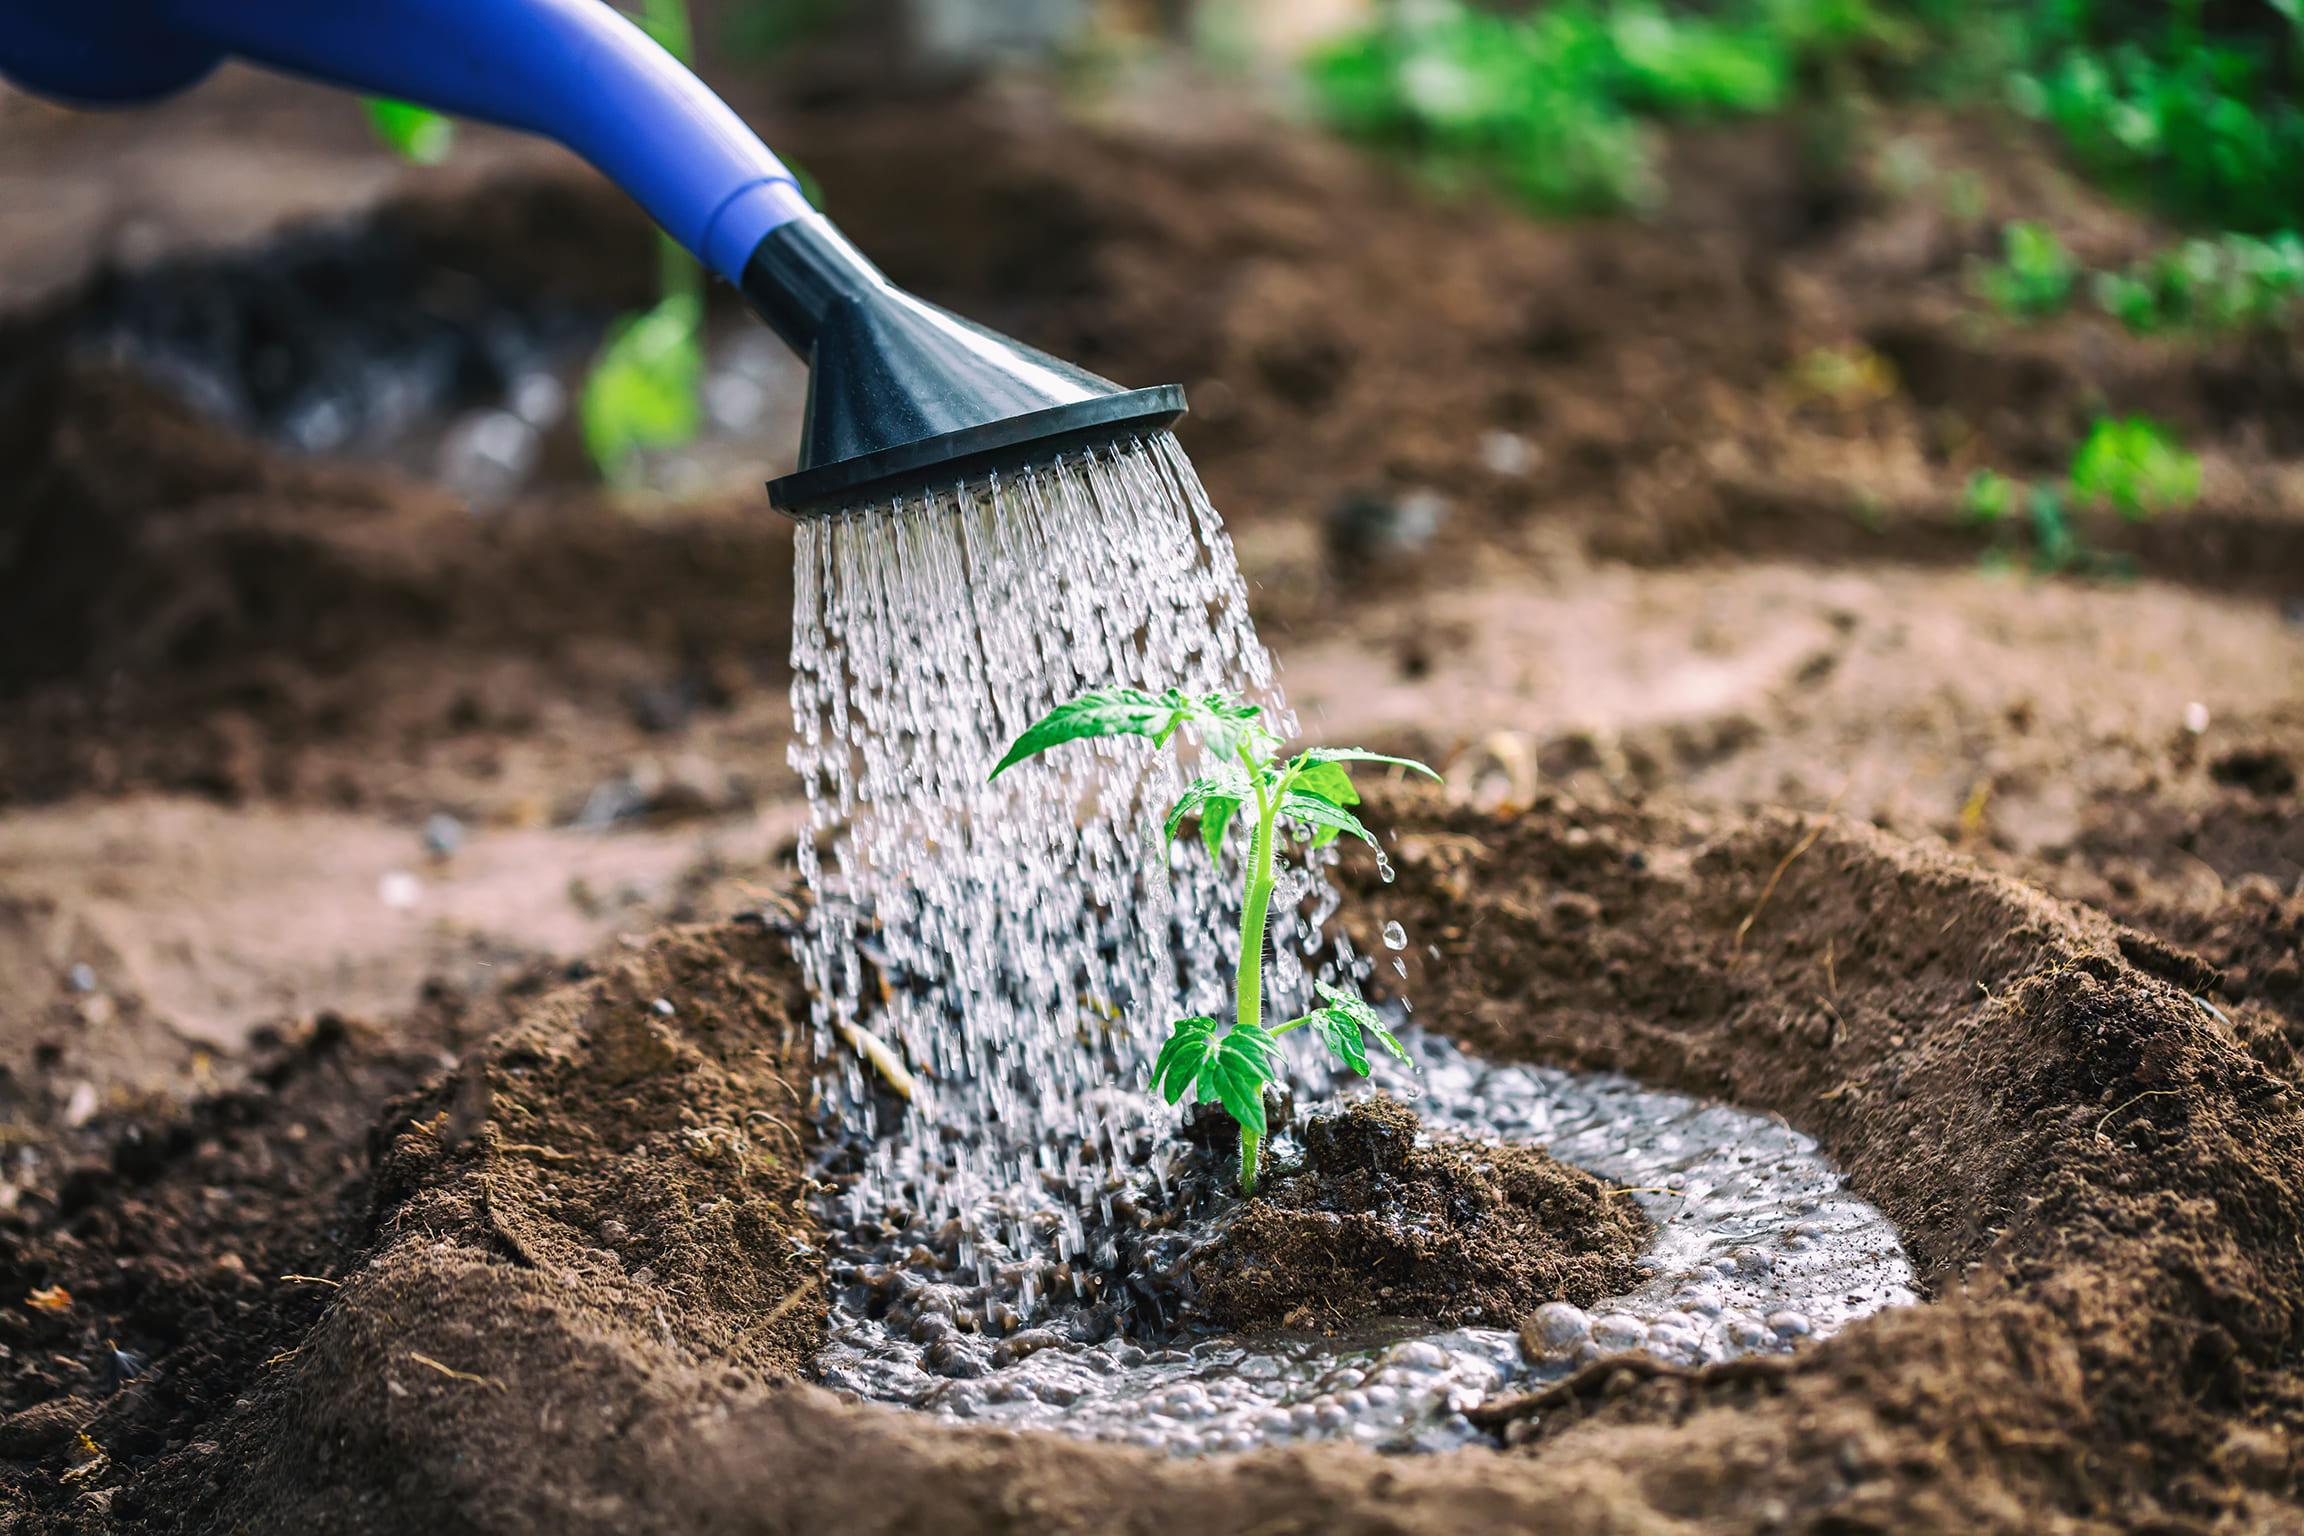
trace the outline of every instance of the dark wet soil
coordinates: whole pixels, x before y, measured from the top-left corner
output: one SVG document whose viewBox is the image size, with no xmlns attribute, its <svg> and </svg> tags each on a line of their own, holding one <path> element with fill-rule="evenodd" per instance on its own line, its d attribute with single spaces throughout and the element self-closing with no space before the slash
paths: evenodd
<svg viewBox="0 0 2304 1536">
<path fill-rule="evenodd" d="M 1304 1122 L 1302 1162 L 1269 1174 L 1254 1198 L 1240 1203 L 1191 1265 L 1198 1313 L 1219 1328 L 1333 1329 L 1357 1320 L 1386 1315 L 1511 1329 L 1543 1303 L 1560 1300 L 1583 1306 L 1635 1287 L 1650 1228 L 1634 1202 L 1592 1175 L 1559 1164 L 1535 1148 L 1420 1142 L 1419 1117 L 1397 1101 L 1376 1097 Z"/>
<path fill-rule="evenodd" d="M 477 908 L 408 918 L 472 963 L 399 1007 L 318 1007 L 342 946 L 382 922 L 372 874 L 330 896 L 223 865 L 165 890 L 122 878 L 155 836 L 309 841 L 319 812 L 420 849 L 425 817 L 452 810 L 477 845 L 572 825 L 603 782 L 643 786 L 641 823 L 786 810 L 788 534 L 756 501 L 637 508 L 565 479 L 491 518 L 377 466 L 293 459 L 65 347 L 96 279 L 50 285 L 0 356 L 0 1253 L 0 1532 L 1164 1531 L 2253 1532 L 2304 1528 L 2304 852 L 2300 373 L 2290 341 L 2134 340 L 2084 318 L 2023 331 L 1978 315 L 1962 284 L 1999 218 L 2054 205 L 2101 260 L 2153 236 L 1988 126 L 1897 117 L 1822 158 L 1797 129 L 1689 135 L 1674 146 L 1676 196 L 1657 223 L 1555 228 L 1425 198 L 1398 176 L 1259 119 L 1176 110 L 1080 128 L 1039 97 L 872 100 L 823 90 L 780 125 L 853 234 L 924 292 L 1135 384 L 1180 378 L 1196 400 L 1185 440 L 1236 531 L 1261 622 L 1317 730 L 1447 760 L 1458 797 L 1375 796 L 1399 880 L 1351 893 L 1362 936 L 1400 920 L 1419 1019 L 1497 1057 L 1606 1068 L 1786 1117 L 1902 1228 L 1931 1298 L 1761 1368 L 1591 1375 L 1499 1416 L 1497 1450 L 1400 1461 L 1321 1449 L 1176 1465 L 1110 1447 L 942 1428 L 805 1385 L 823 1308 L 807 1212 L 808 1085 L 798 976 L 773 929 L 753 921 L 665 929 L 667 904 L 582 890 L 561 842 L 521 855 L 580 929 Z M 1957 509 L 1971 468 L 2050 474 L 2097 408 L 2156 413 L 2204 454 L 2208 494 L 2192 513 L 2084 530 L 2138 563 L 2128 585 L 1990 576 Z M 645 268 L 645 232 L 591 182 L 549 165 L 399 220 L 442 261 L 607 293 Z M 0 144 L 13 186 L 56 189 L 125 153 L 119 119 L 87 144 L 47 119 Z M 771 903 L 788 867 L 700 850 L 676 883 L 700 912 Z M 210 143 L 222 164 L 314 103 L 259 113 L 155 119 L 143 155 Z M 1896 139 L 1982 181 L 1987 221 L 1878 174 Z M 232 919 L 176 929 L 141 970 L 124 940 L 191 910 Z M 341 916 L 324 937 L 286 921 L 318 906 Z"/>
</svg>

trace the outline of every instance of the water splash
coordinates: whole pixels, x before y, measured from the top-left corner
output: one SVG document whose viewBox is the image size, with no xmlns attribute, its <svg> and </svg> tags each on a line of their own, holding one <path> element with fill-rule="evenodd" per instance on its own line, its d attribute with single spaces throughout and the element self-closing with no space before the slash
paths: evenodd
<svg viewBox="0 0 2304 1536">
<path fill-rule="evenodd" d="M 840 1064 L 834 1118 L 869 1134 L 876 1106 L 868 1069 L 852 1047 L 868 1029 L 913 1065 L 917 1124 L 878 1140 L 848 1192 L 848 1219 L 866 1223 L 895 1208 L 920 1221 L 964 1220 L 995 1264 L 1070 1235 L 1114 1149 L 1141 1129 L 1153 1106 L 1136 1088 L 1169 1021 L 1222 1010 L 1230 896 L 1203 854 L 1147 855 L 1182 780 L 1174 758 L 1135 740 L 1080 743 L 985 781 L 1007 744 L 1052 706 L 1093 687 L 1228 689 L 1265 705 L 1282 734 L 1294 730 L 1247 615 L 1244 586 L 1219 519 L 1171 435 L 1070 456 L 1032 473 L 937 489 L 800 527 L 797 549 L 793 760 L 812 804 L 799 866 L 818 897 L 800 956 L 815 999 L 818 1052 Z M 1334 899 L 1317 880 L 1301 922 L 1308 951 Z"/>
<path fill-rule="evenodd" d="M 817 898 L 799 948 L 827 1075 L 820 1199 L 834 1307 L 822 1378 L 857 1395 L 969 1418 L 1137 1439 L 1183 1451 L 1337 1433 L 1388 1449 L 1430 1449 L 1469 1437 L 1466 1404 L 1630 1339 L 1691 1362 L 1772 1347 L 1910 1297 L 1910 1273 L 1886 1219 L 1845 1195 L 1812 1144 L 1764 1121 L 1621 1082 L 1483 1065 L 1418 1036 L 1424 1078 L 1387 1085 L 1447 1129 L 1552 1142 L 1557 1155 L 1659 1192 L 1651 1280 L 1549 1355 L 1488 1329 L 1435 1333 L 1411 1324 L 1350 1341 L 1173 1340 L 1151 1273 L 1171 1271 L 1201 1234 L 1171 1224 L 1146 1237 L 1143 1214 L 1171 1207 L 1181 1167 L 1170 1111 L 1142 1089 L 1150 1055 L 1175 1017 L 1227 1014 L 1237 859 L 1166 850 L 1157 826 L 1188 770 L 1138 740 L 1079 742 L 985 781 L 1009 742 L 1049 708 L 1083 691 L 1116 686 L 1235 691 L 1263 705 L 1281 735 L 1294 732 L 1220 521 L 1173 438 L 1163 434 L 1065 458 L 1026 475 L 948 487 L 802 526 L 797 545 L 793 759 L 812 806 L 798 861 Z M 1328 929 L 1339 899 L 1325 872 L 1334 850 L 1283 874 L 1270 922 L 1272 1004 L 1291 1009 L 1312 979 L 1365 976 L 1370 962 Z M 1306 1031 L 1288 1041 L 1296 1083 L 1334 1087 Z M 890 1098 L 872 1054 L 910 1064 L 911 1104 Z M 1403 976 L 1406 934 L 1390 924 L 1382 953 Z"/>
</svg>

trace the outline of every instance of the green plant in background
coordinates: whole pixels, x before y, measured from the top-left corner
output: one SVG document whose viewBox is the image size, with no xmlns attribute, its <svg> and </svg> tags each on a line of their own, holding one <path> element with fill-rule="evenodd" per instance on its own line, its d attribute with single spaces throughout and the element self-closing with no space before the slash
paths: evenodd
<svg viewBox="0 0 2304 1536">
<path fill-rule="evenodd" d="M 2180 511 L 2196 503 L 2201 489 L 2201 463 L 2166 430 L 2145 417 L 2098 418 L 2076 452 L 2063 484 L 2047 481 L 2027 484 L 1986 468 L 1972 474 L 1961 497 L 1964 517 L 1992 535 L 1985 562 L 1997 566 L 2027 565 L 2040 574 L 2070 573 L 2103 576 L 2132 574 L 2125 558 L 2095 548 L 2084 540 L 2072 517 L 2073 508 L 2113 508 L 2126 521 L 2139 522 L 2165 511 Z"/>
<path fill-rule="evenodd" d="M 1973 286 L 1990 304 L 2008 314 L 2035 318 L 2062 312 L 2071 301 L 2079 275 L 2079 265 L 2054 232 L 2037 222 L 2019 221 L 2003 228 L 2003 260 L 1976 269 Z"/>
<path fill-rule="evenodd" d="M 2116 564 L 2086 547 L 2071 522 L 2062 493 L 2052 483 L 2027 484 L 1990 470 L 1979 470 L 1968 481 L 1962 507 L 1969 520 L 1991 532 L 1991 543 L 1983 556 L 1987 567 L 2004 568 L 2025 565 L 2040 575 L 2084 571 L 2111 574 Z"/>
<path fill-rule="evenodd" d="M 775 55 L 809 39 L 833 22 L 846 8 L 846 0 L 745 0 L 724 9 L 718 34 L 723 46 L 735 54 L 757 58 Z"/>
<path fill-rule="evenodd" d="M 2098 305 L 2133 331 L 2143 334 L 2178 329 L 2224 332 L 2279 329 L 2295 319 L 2304 295 L 2304 237 L 2286 230 L 2266 238 L 2237 234 L 2187 240 L 2119 272 L 2099 273 L 2094 284 Z"/>
<path fill-rule="evenodd" d="M 412 163 L 428 166 L 442 164 L 453 150 L 455 134 L 452 120 L 431 110 L 392 98 L 364 98 L 362 104 L 373 132 L 379 140 Z"/>
<path fill-rule="evenodd" d="M 1427 170 L 1449 180 L 1492 179 L 1548 213 L 1609 212 L 1648 206 L 1659 190 L 1645 118 L 1707 119 L 1775 112 L 1790 102 L 1804 64 L 1892 36 L 1895 30 L 1869 0 L 1736 0 L 1702 14 L 1641 0 L 1563 0 L 1509 16 L 1442 0 L 1389 10 L 1383 21 L 1316 54 L 1306 65 L 1315 96 L 1326 118 L 1348 134 L 1406 149 Z"/>
<path fill-rule="evenodd" d="M 2202 481 L 2201 461 L 2158 424 L 2142 417 L 2098 418 L 2072 461 L 2068 483 L 2075 498 L 2085 504 L 2112 506 L 2123 518 L 2136 522 L 2160 512 L 2187 509 L 2199 499 Z"/>
<path fill-rule="evenodd" d="M 1377 848 L 1376 840 L 1349 809 L 1360 801 L 1348 765 L 1367 762 L 1401 767 L 1437 780 L 1439 775 L 1422 763 L 1353 748 L 1306 748 L 1286 755 L 1279 739 L 1260 725 L 1260 709 L 1223 693 L 1192 697 L 1172 688 L 1158 694 L 1126 689 L 1090 693 L 1058 706 L 1018 737 L 989 777 L 1066 742 L 1133 735 L 1167 748 L 1188 727 L 1202 749 L 1201 772 L 1184 790 L 1166 816 L 1165 840 L 1175 840 L 1187 820 L 1194 820 L 1211 859 L 1219 857 L 1229 828 L 1244 829 L 1243 886 L 1233 1021 L 1228 1030 L 1204 1015 L 1175 1022 L 1153 1066 L 1152 1085 L 1172 1105 L 1186 1097 L 1220 1104 L 1240 1129 L 1239 1186 L 1244 1195 L 1254 1192 L 1267 1121 L 1263 1094 L 1280 1072 L 1278 1038 L 1307 1026 L 1347 1067 L 1368 1073 L 1367 1036 L 1403 1063 L 1408 1055 L 1367 1002 L 1341 988 L 1318 983 L 1319 1008 L 1272 1029 L 1263 1026 L 1263 958 L 1278 842 L 1284 835 L 1317 849 L 1348 833 Z"/>
<path fill-rule="evenodd" d="M 2140 26 L 2135 7 L 2098 0 L 2066 0 L 2027 9 L 2027 64 L 2012 79 L 2017 108 L 2053 127 L 2083 165 L 2102 179 L 2182 216 L 2236 231 L 2263 233 L 2289 226 L 2304 206 L 2304 116 L 2293 85 L 2304 13 L 2286 0 L 2222 33 L 2209 30 L 2201 0 L 2151 8 L 2158 26 Z"/>
<path fill-rule="evenodd" d="M 2304 237 L 2288 230 L 2265 238 L 2235 233 L 2187 239 L 2117 271 L 2086 272 L 2053 232 L 2038 223 L 2018 222 L 2003 229 L 2004 259 L 1975 268 L 1971 282 L 1977 294 L 2005 314 L 2040 320 L 2064 312 L 2084 289 L 2102 311 L 2139 335 L 2181 331 L 2215 334 L 2277 330 L 2295 321 L 2304 301 Z"/>
<path fill-rule="evenodd" d="M 611 328 L 584 383 L 579 402 L 579 418 L 587 451 L 611 484 L 630 484 L 638 476 L 643 452 L 678 446 L 693 439 L 701 424 L 703 286 L 701 274 L 691 257 L 669 236 L 659 236 L 659 300 L 650 309 L 621 317 Z M 687 63 L 693 55 L 693 37 L 685 0 L 646 0 L 634 20 L 671 54 Z"/>
<path fill-rule="evenodd" d="M 1988 526 L 2004 525 L 2015 512 L 2025 488 L 2021 483 L 1991 469 L 1979 469 L 1971 475 L 1963 494 L 1963 511 L 1972 522 Z"/>
<path fill-rule="evenodd" d="M 628 484 L 637 476 L 643 451 L 677 446 L 693 439 L 701 425 L 703 285 L 700 270 L 675 240 L 659 235 L 659 301 L 649 309 L 621 317 L 612 324 L 584 382 L 579 401 L 579 419 L 588 453 L 611 483 Z M 454 124 L 435 112 L 397 100 L 373 97 L 363 104 L 378 139 L 418 164 L 439 164 L 453 149 Z M 633 20 L 683 63 L 692 59 L 694 38 L 685 0 L 645 0 Z"/>
</svg>

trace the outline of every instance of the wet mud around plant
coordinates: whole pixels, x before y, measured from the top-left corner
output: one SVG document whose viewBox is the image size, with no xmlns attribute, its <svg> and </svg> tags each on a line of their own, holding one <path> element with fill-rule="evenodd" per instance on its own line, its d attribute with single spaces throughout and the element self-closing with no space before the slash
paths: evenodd
<svg viewBox="0 0 2304 1536">
<path fill-rule="evenodd" d="M 1648 1225 L 1628 1196 L 1531 1148 L 1421 1145 L 1414 1111 L 1394 1102 L 1374 1099 L 1306 1124 L 1302 1164 L 1275 1171 L 1192 1264 L 1199 1304 L 1208 1319 L 1233 1328 L 1334 1326 L 1367 1317 L 1389 1315 L 1511 1328 L 1549 1302 L 1585 1306 L 1634 1286 Z"/>
<path fill-rule="evenodd" d="M 813 1185 L 825 1143 L 793 931 L 789 530 L 758 505 L 759 469 L 678 502 L 624 505 L 552 466 L 485 516 L 405 465 L 295 454 L 75 345 L 96 302 L 67 282 L 11 313 L 0 451 L 0 989 L 0 1531 L 1471 1531 L 2255 1531 L 2304 1520 L 2304 990 L 2299 978 L 2304 554 L 2286 350 L 2134 341 L 2089 324 L 1993 333 L 1960 307 L 1961 264 L 1987 233 L 1760 132 L 1687 137 L 1659 224 L 1552 228 L 1423 196 L 1333 147 L 1211 114 L 1053 134 L 1044 101 L 845 102 L 827 91 L 783 135 L 900 280 L 1123 379 L 1182 378 L 1199 407 L 1182 438 L 1234 531 L 1260 629 L 1309 728 L 1446 764 L 1454 795 L 1377 788 L 1369 808 L 1399 879 L 1350 872 L 1343 915 L 1386 986 L 1391 922 L 1416 1023 L 1483 1062 L 1604 1073 L 1784 1123 L 1895 1225 L 1920 1300 L 1724 1361 L 1576 1351 L 1481 1405 L 1464 1448 L 1410 1457 L 1322 1443 L 1189 1458 L 858 1403 L 816 1379 L 836 1295 Z M 2197 511 L 2095 535 L 2138 559 L 2134 583 L 2035 583 L 1979 570 L 1957 491 L 1976 463 L 2043 469 L 2101 398 L 2184 425 L 2208 462 Z M 644 230 L 567 166 L 506 159 L 488 190 L 422 185 L 386 199 L 423 259 L 613 306 L 647 275 Z M 1604 1194 L 1544 1172 L 1590 1240 L 1474 1315 L 1425 1285 L 1424 1316 L 1567 1340 L 1582 1266 L 1620 1263 Z M 1358 1191 L 1306 1197 L 1281 1173 L 1258 1241 L 1282 1253 Z M 1242 1282 L 1242 1320 L 1356 1329 Z M 1891 365 L 1831 388 L 1802 359 L 1858 346 Z M 1919 120 L 1895 128 L 1956 161 L 1963 128 Z M 232 142 L 230 114 L 150 128 Z M 1351 626 L 1334 613 L 1352 582 L 1375 594 Z"/>
</svg>

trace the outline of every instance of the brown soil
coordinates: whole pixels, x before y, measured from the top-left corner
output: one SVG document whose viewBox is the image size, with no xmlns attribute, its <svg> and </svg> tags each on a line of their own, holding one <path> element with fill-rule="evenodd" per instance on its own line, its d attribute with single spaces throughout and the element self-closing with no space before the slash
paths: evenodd
<svg viewBox="0 0 2304 1536">
<path fill-rule="evenodd" d="M 2304 1530 L 2304 840 L 2303 445 L 2294 339 L 2136 341 L 2084 317 L 2013 331 L 1966 300 L 1963 272 L 2004 215 L 2052 214 L 2097 261 L 2154 237 L 1991 126 L 1919 118 L 1683 136 L 1669 211 L 1653 223 L 1543 227 L 1479 205 L 1439 205 L 1338 147 L 1198 101 L 1119 102 L 1089 127 L 1038 96 L 895 99 L 825 86 L 776 102 L 778 137 L 834 194 L 834 213 L 902 281 L 1133 384 L 1182 379 L 1196 402 L 1185 440 L 1235 529 L 1260 620 L 1312 729 L 1447 760 L 1459 799 L 1380 798 L 1400 881 L 1353 892 L 1352 922 L 1404 922 L 1418 1015 L 1501 1057 L 1610 1068 L 1786 1117 L 1904 1230 L 1931 1299 L 1765 1366 L 1683 1375 L 1605 1369 L 1497 1416 L 1506 1450 L 1393 1461 L 1322 1447 L 1179 1465 L 1108 1447 L 947 1429 L 797 1384 L 822 1319 L 804 1210 L 807 1076 L 791 962 L 758 921 L 663 929 L 776 901 L 795 790 L 784 770 L 789 534 L 750 494 L 660 507 L 563 480 L 489 519 L 389 468 L 299 460 L 220 431 L 147 385 L 63 349 L 103 267 L 379 206 L 446 270 L 614 297 L 646 272 L 645 231 L 611 196 L 548 156 L 412 179 L 360 146 L 330 98 L 237 76 L 158 115 L 88 124 L 1 99 L 0 172 L 24 217 L 0 238 L 0 944 L 0 1531 L 1396 1531 L 2239 1532 Z M 2098 585 L 1987 574 L 1957 507 L 1971 468 L 2052 474 L 2097 408 L 2157 414 L 2203 452 L 2208 494 L 2194 512 L 2086 532 L 2137 561 L 2138 580 Z M 1956 218 L 1937 182 L 1977 175 L 1992 216 Z M 1897 141 L 1938 170 L 1915 191 L 1885 173 Z M 435 862 L 421 824 L 442 810 L 470 837 Z M 632 811 L 602 830 L 578 822 L 604 784 Z M 1397 507 L 1424 490 L 1442 497 L 1429 539 Z M 416 909 L 378 900 L 391 874 L 419 879 Z"/>
<path fill-rule="evenodd" d="M 1843 823 L 1545 806 L 1501 819 L 1398 801 L 1400 882 L 1360 894 L 1370 921 L 1398 916 L 1437 940 L 1449 961 L 1414 979 L 1422 1002 L 1483 1050 L 1613 1068 L 1797 1118 L 1900 1224 L 1934 1297 L 1768 1367 L 1688 1376 L 1602 1373 L 1549 1405 L 1516 1450 L 1401 1463 L 1330 1450 L 1186 1466 L 1110 1448 L 935 1427 L 789 1383 L 818 1325 L 799 1178 L 792 969 L 759 926 L 671 934 L 601 977 L 536 999 L 450 1078 L 386 1117 L 365 1222 L 310 1328 L 193 1447 L 161 1441 L 130 1478 L 87 1474 L 119 1517 L 179 1529 L 1010 1529 L 1023 1514 L 1054 1531 L 1130 1530 L 1138 1499 L 1216 1531 L 1301 1528 L 1504 1529 L 1538 1517 L 1580 1528 L 1978 1530 L 2271 1529 L 2296 1516 L 2304 1140 L 2296 1087 L 2258 1064 L 2192 990 L 2212 984 L 2198 961 L 2008 880 Z M 137 1378 L 79 1402 L 97 1446 L 143 1401 Z"/>
<path fill-rule="evenodd" d="M 1635 1287 L 1650 1228 L 1634 1204 L 1592 1175 L 1561 1165 L 1536 1148 L 1419 1142 L 1420 1122 L 1412 1110 L 1381 1097 L 1305 1121 L 1302 1165 L 1280 1171 L 1236 1208 L 1192 1265 L 1197 1312 L 1217 1327 L 1247 1330 L 1277 1327 L 1329 1330 L 1353 1321 L 1385 1315 L 1512 1328 L 1546 1301 L 1585 1305 Z"/>
</svg>

